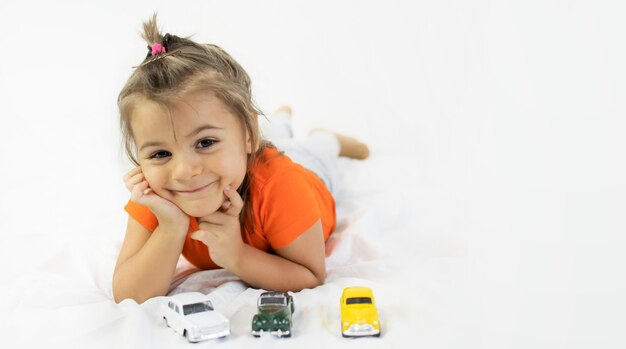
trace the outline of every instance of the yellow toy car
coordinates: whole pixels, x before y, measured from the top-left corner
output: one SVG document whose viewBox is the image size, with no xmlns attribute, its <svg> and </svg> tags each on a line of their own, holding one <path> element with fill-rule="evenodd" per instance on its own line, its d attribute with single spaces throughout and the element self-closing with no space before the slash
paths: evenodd
<svg viewBox="0 0 626 349">
<path fill-rule="evenodd" d="M 365 287 L 345 287 L 340 302 L 342 337 L 380 336 L 381 331 L 377 308 L 371 288 Z"/>
</svg>

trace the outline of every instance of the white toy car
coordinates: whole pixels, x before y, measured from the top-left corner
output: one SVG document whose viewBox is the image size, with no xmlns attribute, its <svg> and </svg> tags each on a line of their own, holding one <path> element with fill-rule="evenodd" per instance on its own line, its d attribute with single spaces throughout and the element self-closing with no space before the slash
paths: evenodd
<svg viewBox="0 0 626 349">
<path fill-rule="evenodd" d="M 167 325 L 186 338 L 190 342 L 196 342 L 214 338 L 224 337 L 230 334 L 230 327 L 228 319 L 213 308 L 212 304 L 207 296 L 199 292 L 188 292 L 174 295 L 170 297 L 161 305 L 160 312 Z"/>
</svg>

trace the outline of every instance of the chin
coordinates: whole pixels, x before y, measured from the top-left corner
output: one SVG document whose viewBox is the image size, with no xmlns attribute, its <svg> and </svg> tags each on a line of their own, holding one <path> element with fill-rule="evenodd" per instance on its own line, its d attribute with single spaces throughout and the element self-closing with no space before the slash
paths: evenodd
<svg viewBox="0 0 626 349">
<path fill-rule="evenodd" d="M 214 202 L 209 203 L 205 202 L 185 202 L 178 205 L 181 210 L 188 215 L 192 217 L 204 217 L 209 215 L 213 213 L 218 210 L 221 205 L 221 202 L 214 203 Z"/>
</svg>

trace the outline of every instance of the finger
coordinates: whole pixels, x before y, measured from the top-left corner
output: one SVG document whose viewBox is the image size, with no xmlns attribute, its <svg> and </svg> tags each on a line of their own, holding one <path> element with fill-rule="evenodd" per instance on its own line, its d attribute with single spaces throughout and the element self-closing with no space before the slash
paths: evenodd
<svg viewBox="0 0 626 349">
<path fill-rule="evenodd" d="M 132 170 L 126 173 L 123 178 L 125 185 L 129 191 L 132 191 L 132 186 L 142 181 L 143 179 L 143 174 L 141 170 L 141 167 L 137 166 Z"/>
<path fill-rule="evenodd" d="M 243 207 L 243 201 L 239 193 L 235 190 L 229 185 L 224 189 L 224 193 L 230 202 L 230 204 L 223 212 L 231 216 L 239 216 L 240 213 Z"/>
<path fill-rule="evenodd" d="M 229 208 L 231 205 L 231 204 L 230 200 L 225 200 L 222 204 L 219 209 L 220 212 L 226 212 Z"/>
<path fill-rule="evenodd" d="M 217 211 L 209 215 L 199 218 L 198 221 L 201 224 L 205 224 L 211 226 L 221 226 L 229 222 L 233 217 L 230 215 L 220 211 Z"/>
<path fill-rule="evenodd" d="M 126 186 L 129 191 L 132 191 L 132 187 L 137 184 L 145 180 L 143 173 L 138 173 L 131 177 L 125 182 Z"/>
<path fill-rule="evenodd" d="M 207 245 L 209 245 L 214 237 L 215 237 L 215 234 L 205 230 L 198 230 L 190 235 L 191 238 L 195 240 L 200 241 Z"/>
<path fill-rule="evenodd" d="M 134 176 L 139 173 L 142 173 L 141 167 L 139 166 L 138 166 L 129 171 L 125 174 L 123 178 L 125 182 L 130 178 Z"/>
<path fill-rule="evenodd" d="M 143 197 L 151 192 L 148 182 L 144 180 L 144 181 L 141 182 L 133 186 L 131 192 L 131 201 L 134 201 L 138 203 L 141 203 Z"/>
</svg>

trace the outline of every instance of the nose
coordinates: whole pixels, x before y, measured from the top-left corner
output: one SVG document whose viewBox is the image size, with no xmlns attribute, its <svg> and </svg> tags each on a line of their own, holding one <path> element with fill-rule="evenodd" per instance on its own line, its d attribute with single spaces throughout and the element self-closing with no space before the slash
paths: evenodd
<svg viewBox="0 0 626 349">
<path fill-rule="evenodd" d="M 176 157 L 172 158 L 173 162 L 172 179 L 182 181 L 188 180 L 202 173 L 202 165 L 200 159 L 198 155 L 193 153 L 178 153 Z"/>
</svg>

